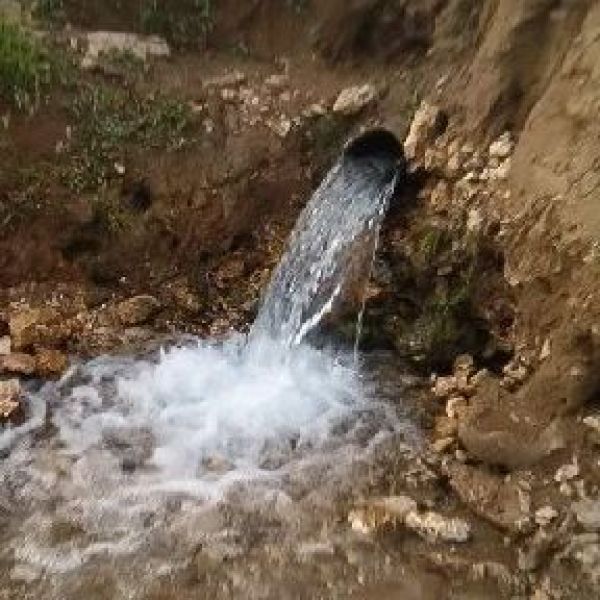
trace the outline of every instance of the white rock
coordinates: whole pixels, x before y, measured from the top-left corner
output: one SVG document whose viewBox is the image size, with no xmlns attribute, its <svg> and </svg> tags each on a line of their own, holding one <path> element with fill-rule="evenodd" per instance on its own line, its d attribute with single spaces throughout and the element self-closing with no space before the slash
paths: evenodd
<svg viewBox="0 0 600 600">
<path fill-rule="evenodd" d="M 588 416 L 583 419 L 583 423 L 587 426 L 599 433 L 600 433 L 600 416 Z"/>
<path fill-rule="evenodd" d="M 550 357 L 551 353 L 551 344 L 550 339 L 547 338 L 544 342 L 539 357 L 540 361 L 543 361 Z"/>
<path fill-rule="evenodd" d="M 442 118 L 442 113 L 439 107 L 432 105 L 425 101 L 423 101 L 413 118 L 408 135 L 404 143 L 406 157 L 411 160 L 415 159 L 417 155 L 424 151 L 426 146 L 440 133 L 440 125 Z"/>
<path fill-rule="evenodd" d="M 514 147 L 514 143 L 511 136 L 510 132 L 506 132 L 490 145 L 489 150 L 489 156 L 493 158 L 505 159 L 511 155 L 513 151 Z"/>
<path fill-rule="evenodd" d="M 247 78 L 245 74 L 237 70 L 230 73 L 226 73 L 222 75 L 210 78 L 203 82 L 203 86 L 205 89 L 214 88 L 233 87 L 237 87 L 245 83 Z"/>
<path fill-rule="evenodd" d="M 558 515 L 558 512 L 551 506 L 545 506 L 535 511 L 535 520 L 537 524 L 541 526 L 545 526 L 552 522 Z"/>
<path fill-rule="evenodd" d="M 461 413 L 464 413 L 468 407 L 467 400 L 462 396 L 456 396 L 449 399 L 446 405 L 446 414 L 450 419 L 456 419 L 460 417 Z"/>
<path fill-rule="evenodd" d="M 579 475 L 580 470 L 576 458 L 572 464 L 567 464 L 562 466 L 556 471 L 555 476 L 555 481 L 561 483 L 565 483 L 574 479 Z"/>
<path fill-rule="evenodd" d="M 408 514 L 405 521 L 406 526 L 428 541 L 433 543 L 441 541 L 462 543 L 469 540 L 471 533 L 471 529 L 469 524 L 465 520 L 454 518 L 448 519 L 437 513 L 433 512 L 420 513 L 413 511 Z"/>
<path fill-rule="evenodd" d="M 334 104 L 333 109 L 333 113 L 349 116 L 355 115 L 365 108 L 375 100 L 377 93 L 375 88 L 370 84 L 366 84 L 361 86 L 356 86 L 344 89 L 339 95 Z"/>
<path fill-rule="evenodd" d="M 102 54 L 113 52 L 129 52 L 139 59 L 145 61 L 150 57 L 168 57 L 170 54 L 170 49 L 168 43 L 162 38 L 158 36 L 143 36 L 132 33 L 97 31 L 99 32 L 91 32 L 86 35 L 87 45 L 87 50 L 82 62 L 83 68 L 93 68 Z"/>
</svg>

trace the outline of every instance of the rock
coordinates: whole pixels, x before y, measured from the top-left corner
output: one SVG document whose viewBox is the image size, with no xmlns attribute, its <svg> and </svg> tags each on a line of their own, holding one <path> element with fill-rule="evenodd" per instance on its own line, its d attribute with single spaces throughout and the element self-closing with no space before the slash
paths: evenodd
<svg viewBox="0 0 600 600">
<path fill-rule="evenodd" d="M 468 523 L 462 519 L 454 518 L 448 519 L 437 513 L 433 512 L 420 513 L 416 511 L 412 511 L 406 517 L 405 522 L 406 526 L 431 543 L 435 543 L 441 541 L 448 542 L 463 543 L 469 540 L 471 533 L 471 529 Z"/>
<path fill-rule="evenodd" d="M 523 514 L 520 490 L 514 481 L 509 482 L 481 467 L 477 467 L 456 463 L 449 463 L 444 468 L 444 473 L 448 478 L 450 486 L 466 506 L 476 514 L 498 527 L 515 534 L 522 531 L 528 515 Z"/>
<path fill-rule="evenodd" d="M 600 499 L 584 499 L 572 504 L 572 509 L 579 523 L 588 531 L 600 531 Z"/>
<path fill-rule="evenodd" d="M 550 339 L 545 339 L 544 343 L 540 352 L 539 361 L 543 361 L 550 357 L 551 353 L 551 344 Z"/>
<path fill-rule="evenodd" d="M 600 434 L 600 416 L 588 416 L 583 419 L 583 423 L 588 427 Z"/>
<path fill-rule="evenodd" d="M 276 90 L 281 90 L 285 88 L 289 83 L 289 77 L 285 74 L 274 74 L 270 76 L 265 80 L 265 85 L 270 88 Z"/>
<path fill-rule="evenodd" d="M 36 362 L 36 369 L 39 376 L 46 378 L 58 378 L 65 372 L 68 366 L 68 359 L 63 353 L 57 350 L 49 349 L 43 349 L 38 351 L 35 358 Z"/>
<path fill-rule="evenodd" d="M 346 88 L 340 93 L 334 104 L 333 109 L 334 113 L 346 116 L 352 116 L 359 113 L 375 100 L 377 93 L 375 88 L 370 83 L 365 85 Z"/>
<path fill-rule="evenodd" d="M 0 337 L 0 356 L 2 356 L 7 355 L 11 353 L 11 340 L 9 336 L 4 336 Z"/>
<path fill-rule="evenodd" d="M 19 420 L 22 416 L 22 408 L 20 400 L 22 392 L 20 384 L 17 379 L 0 381 L 0 423 L 4 423 L 8 421 L 12 421 Z"/>
<path fill-rule="evenodd" d="M 556 472 L 554 478 L 556 482 L 560 483 L 564 483 L 570 481 L 578 476 L 580 471 L 576 458 L 574 458 L 573 464 L 567 464 L 560 467 Z"/>
<path fill-rule="evenodd" d="M 451 448 L 455 441 L 456 437 L 448 437 L 446 438 L 441 438 L 433 442 L 431 445 L 432 450 L 437 453 L 440 454 L 444 453 Z"/>
<path fill-rule="evenodd" d="M 282 116 L 279 120 L 268 120 L 267 125 L 278 137 L 282 138 L 286 138 L 290 132 L 292 128 L 292 122 L 286 117 Z"/>
<path fill-rule="evenodd" d="M 456 377 L 452 376 L 446 377 L 440 377 L 436 378 L 434 385 L 432 389 L 434 395 L 438 398 L 446 398 L 448 397 L 457 391 L 457 382 Z"/>
<path fill-rule="evenodd" d="M 32 345 L 37 339 L 37 328 L 42 319 L 41 317 L 42 313 L 39 309 L 22 309 L 10 317 L 9 326 L 13 349 L 18 350 L 22 350 Z"/>
<path fill-rule="evenodd" d="M 348 520 L 353 530 L 365 534 L 371 533 L 386 526 L 392 526 L 403 525 L 406 517 L 410 512 L 417 510 L 417 504 L 412 498 L 405 496 L 391 496 L 370 500 L 360 505 L 349 513 Z"/>
<path fill-rule="evenodd" d="M 152 296 L 148 295 L 140 295 L 124 301 L 117 305 L 116 310 L 117 315 L 122 324 L 128 326 L 132 326 L 141 325 L 147 322 L 159 312 L 161 308 L 160 302 Z"/>
<path fill-rule="evenodd" d="M 208 79 L 203 82 L 203 86 L 205 89 L 216 88 L 233 88 L 241 86 L 246 82 L 247 78 L 245 74 L 237 70 L 230 73 Z"/>
<path fill-rule="evenodd" d="M 28 354 L 22 353 L 12 353 L 4 356 L 0 356 L 0 373 L 29 376 L 35 372 L 36 368 L 36 362 L 34 357 Z"/>
<path fill-rule="evenodd" d="M 28 564 L 16 564 L 10 572 L 10 580 L 17 582 L 21 582 L 27 584 L 32 584 L 43 576 L 43 572 L 40 567 Z"/>
<path fill-rule="evenodd" d="M 422 155 L 429 144 L 442 134 L 447 124 L 447 117 L 438 107 L 423 101 L 413 118 L 408 135 L 404 143 L 406 157 L 410 160 L 414 160 L 418 155 Z"/>
<path fill-rule="evenodd" d="M 436 210 L 441 210 L 448 207 L 451 201 L 452 195 L 452 191 L 450 187 L 446 181 L 440 180 L 430 194 L 430 203 L 432 207 Z"/>
<path fill-rule="evenodd" d="M 462 396 L 454 396 L 447 401 L 446 408 L 446 414 L 448 418 L 453 419 L 458 419 L 462 417 L 465 413 L 468 408 L 468 404 L 466 399 Z"/>
<path fill-rule="evenodd" d="M 446 416 L 437 416 L 435 422 L 435 427 L 434 429 L 436 438 L 440 439 L 449 438 L 455 438 L 458 432 L 458 422 L 456 419 Z"/>
<path fill-rule="evenodd" d="M 90 69 L 96 66 L 101 55 L 113 52 L 123 52 L 132 54 L 137 58 L 145 62 L 150 57 L 168 57 L 170 54 L 170 49 L 168 44 L 163 38 L 156 36 L 143 36 L 131 33 L 99 31 L 87 33 L 86 37 L 87 45 L 87 50 L 81 64 L 83 68 Z"/>
<path fill-rule="evenodd" d="M 479 209 L 471 209 L 468 213 L 466 227 L 468 232 L 473 233 L 478 233 L 482 230 L 483 226 L 484 220 L 482 213 Z"/>
<path fill-rule="evenodd" d="M 491 158 L 504 159 L 508 158 L 512 154 L 514 147 L 514 143 L 511 136 L 510 132 L 506 132 L 490 145 L 489 150 L 489 155 Z"/>
<path fill-rule="evenodd" d="M 535 522 L 539 525 L 543 527 L 548 525 L 558 516 L 558 512 L 551 506 L 545 506 L 535 511 Z"/>
</svg>

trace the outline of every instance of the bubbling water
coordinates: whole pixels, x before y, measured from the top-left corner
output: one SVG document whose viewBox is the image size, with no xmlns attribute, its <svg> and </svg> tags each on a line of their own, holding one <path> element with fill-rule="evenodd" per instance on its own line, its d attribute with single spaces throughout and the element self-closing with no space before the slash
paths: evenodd
<svg viewBox="0 0 600 600">
<path fill-rule="evenodd" d="M 246 505 L 272 503 L 289 508 L 295 495 L 308 495 L 315 486 L 340 486 L 352 465 L 367 459 L 378 445 L 406 428 L 395 407 L 375 397 L 351 354 L 312 348 L 303 340 L 334 307 L 344 286 L 359 239 L 370 239 L 369 260 L 396 177 L 390 156 L 370 158 L 349 153 L 332 170 L 298 222 L 288 250 L 274 276 L 249 339 L 237 334 L 223 342 L 198 340 L 162 350 L 145 358 L 105 357 L 74 366 L 59 383 L 49 383 L 28 398 L 32 417 L 26 424 L 0 433 L 0 448 L 9 454 L 0 464 L 0 507 L 22 515 L 13 537 L 2 541 L 15 560 L 49 574 L 70 573 L 89 561 L 126 554 L 146 557 L 162 552 L 161 565 L 175 559 L 163 549 L 165 531 L 177 537 L 182 557 L 206 535 L 201 526 L 192 526 L 200 512 L 231 503 L 242 493 Z M 68 536 L 56 535 L 67 523 Z"/>
</svg>

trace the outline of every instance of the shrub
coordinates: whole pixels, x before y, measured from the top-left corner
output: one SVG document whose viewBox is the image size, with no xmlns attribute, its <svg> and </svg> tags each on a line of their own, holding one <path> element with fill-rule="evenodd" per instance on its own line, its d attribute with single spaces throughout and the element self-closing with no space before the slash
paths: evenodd
<svg viewBox="0 0 600 600">
<path fill-rule="evenodd" d="M 32 108 L 39 103 L 43 92 L 51 82 L 53 75 L 52 63 L 49 55 L 41 42 L 34 37 L 33 33 L 29 31 L 19 24 L 0 20 L 0 98 L 20 109 Z"/>
</svg>

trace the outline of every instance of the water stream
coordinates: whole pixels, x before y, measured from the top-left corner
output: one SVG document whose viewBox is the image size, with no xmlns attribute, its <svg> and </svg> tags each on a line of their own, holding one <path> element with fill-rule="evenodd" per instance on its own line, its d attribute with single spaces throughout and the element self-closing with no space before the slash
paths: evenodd
<svg viewBox="0 0 600 600">
<path fill-rule="evenodd" d="M 105 357 L 73 366 L 59 383 L 48 383 L 28 398 L 32 417 L 24 426 L 0 433 L 0 446 L 6 456 L 0 464 L 0 515 L 6 522 L 0 548 L 0 574 L 15 584 L 39 584 L 36 597 L 59 598 L 94 597 L 77 592 L 88 574 L 94 582 L 110 571 L 107 598 L 143 598 L 151 581 L 183 570 L 200 547 L 229 556 L 252 548 L 253 530 L 266 519 L 293 540 L 300 524 L 319 520 L 335 498 L 357 482 L 350 474 L 364 468 L 382 445 L 405 432 L 407 426 L 395 406 L 380 398 L 351 352 L 316 349 L 305 341 L 342 298 L 350 279 L 369 270 L 381 221 L 395 183 L 395 156 L 347 152 L 328 174 L 300 217 L 287 251 L 275 273 L 248 339 L 240 335 L 219 343 L 208 340 L 189 341 L 139 357 Z"/>
</svg>

